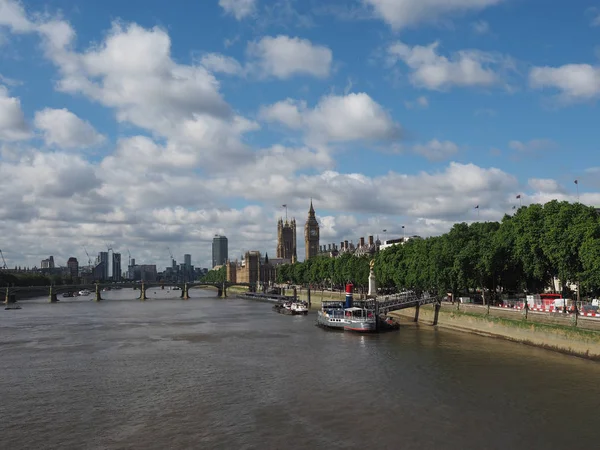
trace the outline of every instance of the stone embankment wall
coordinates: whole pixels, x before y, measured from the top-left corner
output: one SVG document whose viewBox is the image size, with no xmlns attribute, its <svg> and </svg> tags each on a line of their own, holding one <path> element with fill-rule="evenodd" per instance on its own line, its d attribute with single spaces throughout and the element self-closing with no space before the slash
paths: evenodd
<svg viewBox="0 0 600 450">
<path fill-rule="evenodd" d="M 480 313 L 458 311 L 452 308 L 442 308 L 439 315 L 438 326 L 445 328 L 505 339 L 536 346 L 564 353 L 600 361 L 600 332 L 563 325 L 527 321 L 519 318 L 509 318 L 488 316 Z M 419 321 L 428 324 L 432 324 L 434 315 L 433 306 L 420 307 Z M 391 313 L 391 315 L 413 319 L 415 314 L 414 307 Z"/>
</svg>

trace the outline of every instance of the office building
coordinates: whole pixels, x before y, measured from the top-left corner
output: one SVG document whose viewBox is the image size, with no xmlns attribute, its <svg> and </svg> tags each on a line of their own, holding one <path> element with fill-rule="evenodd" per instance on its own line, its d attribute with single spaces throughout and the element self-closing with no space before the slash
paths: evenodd
<svg viewBox="0 0 600 450">
<path fill-rule="evenodd" d="M 112 281 L 117 282 L 121 281 L 122 276 L 121 269 L 121 254 L 119 253 L 113 253 L 112 256 Z"/>
<path fill-rule="evenodd" d="M 79 273 L 79 267 L 77 258 L 73 257 L 70 257 L 67 262 L 67 266 L 69 273 L 72 278 L 77 278 Z"/>
<path fill-rule="evenodd" d="M 212 267 L 224 265 L 228 258 L 228 241 L 226 236 L 215 235 L 213 239 L 212 248 Z"/>
</svg>

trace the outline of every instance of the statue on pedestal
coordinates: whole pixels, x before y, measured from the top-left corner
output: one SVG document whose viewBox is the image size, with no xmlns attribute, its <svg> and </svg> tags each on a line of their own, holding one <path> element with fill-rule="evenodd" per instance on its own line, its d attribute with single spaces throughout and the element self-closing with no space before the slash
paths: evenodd
<svg viewBox="0 0 600 450">
<path fill-rule="evenodd" d="M 377 291 L 376 282 L 374 271 L 375 260 L 373 259 L 372 259 L 369 264 L 370 268 L 370 272 L 368 282 L 369 280 L 368 295 L 369 296 L 375 296 L 377 295 Z"/>
</svg>

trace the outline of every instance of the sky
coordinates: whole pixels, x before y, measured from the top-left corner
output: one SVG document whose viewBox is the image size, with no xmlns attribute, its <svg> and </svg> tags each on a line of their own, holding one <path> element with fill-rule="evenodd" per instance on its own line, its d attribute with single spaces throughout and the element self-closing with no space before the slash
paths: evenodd
<svg viewBox="0 0 600 450">
<path fill-rule="evenodd" d="M 499 220 L 519 206 L 558 199 L 600 206 L 600 155 L 598 151 L 600 79 L 600 4 L 592 1 L 494 0 L 177 0 L 142 0 L 90 2 L 60 0 L 0 1 L 0 246 L 8 265 L 37 266 L 51 254 L 60 266 L 72 255 L 82 264 L 108 246 L 139 263 L 169 265 L 171 251 L 178 262 L 189 252 L 195 266 L 210 267 L 212 236 L 227 235 L 231 259 L 250 249 L 275 255 L 277 218 L 285 214 L 298 220 L 298 257 L 304 258 L 303 228 L 312 198 L 320 225 L 321 245 L 373 235 L 386 239 L 407 235 L 433 236 L 447 232 L 455 222 Z"/>
</svg>

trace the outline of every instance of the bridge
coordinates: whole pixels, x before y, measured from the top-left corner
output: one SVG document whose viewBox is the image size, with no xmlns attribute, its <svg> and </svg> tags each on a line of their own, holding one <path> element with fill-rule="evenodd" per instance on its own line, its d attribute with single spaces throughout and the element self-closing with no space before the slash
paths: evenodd
<svg viewBox="0 0 600 450">
<path fill-rule="evenodd" d="M 58 302 L 58 294 L 87 290 L 94 293 L 94 300 L 99 301 L 103 300 L 101 294 L 104 288 L 127 288 L 140 289 L 138 300 L 148 300 L 146 293 L 147 289 L 156 288 L 164 289 L 165 286 L 179 287 L 181 290 L 180 298 L 185 300 L 189 299 L 189 289 L 204 286 L 211 286 L 217 288 L 218 297 L 224 298 L 227 297 L 227 289 L 232 286 L 243 286 L 253 290 L 255 286 L 248 283 L 216 282 L 199 282 L 173 283 L 160 281 L 158 282 L 135 282 L 113 283 L 103 283 L 99 282 L 91 284 L 65 285 L 35 286 L 8 286 L 4 288 L 5 293 L 4 304 L 15 303 L 19 294 L 31 294 L 48 295 L 50 304 Z"/>
<path fill-rule="evenodd" d="M 377 297 L 377 299 L 373 300 L 375 303 L 374 308 L 377 314 L 388 314 L 389 312 L 414 307 L 415 309 L 415 315 L 414 322 L 418 321 L 420 306 L 429 304 L 433 304 L 435 308 L 435 312 L 433 325 L 437 325 L 439 312 L 441 306 L 441 302 L 439 298 L 434 296 L 430 296 L 428 292 L 420 296 L 411 291 L 405 292 Z"/>
</svg>

